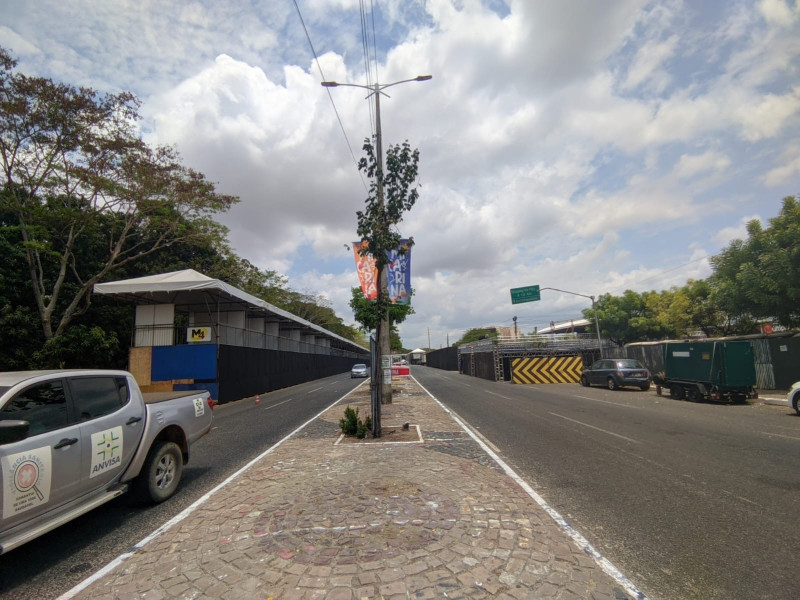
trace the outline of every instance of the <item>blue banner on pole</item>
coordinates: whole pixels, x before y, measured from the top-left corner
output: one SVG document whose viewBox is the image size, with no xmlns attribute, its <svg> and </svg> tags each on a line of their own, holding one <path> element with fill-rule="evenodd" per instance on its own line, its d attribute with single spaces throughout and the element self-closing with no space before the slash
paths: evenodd
<svg viewBox="0 0 800 600">
<path fill-rule="evenodd" d="M 387 267 L 388 275 L 388 291 L 389 297 L 392 303 L 409 304 L 411 291 L 410 281 L 411 257 L 407 239 L 401 241 L 401 245 L 398 249 L 392 250 L 387 252 L 389 263 Z"/>
</svg>

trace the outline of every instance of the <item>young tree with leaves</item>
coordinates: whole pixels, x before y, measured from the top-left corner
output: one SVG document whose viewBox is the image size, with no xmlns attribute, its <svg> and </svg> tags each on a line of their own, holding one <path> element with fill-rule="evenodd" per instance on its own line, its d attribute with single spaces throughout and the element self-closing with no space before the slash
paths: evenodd
<svg viewBox="0 0 800 600">
<path fill-rule="evenodd" d="M 385 269 L 389 261 L 387 253 L 401 246 L 402 237 L 395 227 L 403 220 L 403 214 L 413 207 L 418 197 L 416 182 L 418 171 L 419 150 L 411 148 L 407 140 L 399 145 L 390 146 L 386 153 L 386 169 L 384 173 L 381 158 L 368 138 L 362 147 L 367 156 L 360 159 L 358 167 L 371 181 L 365 209 L 357 212 L 358 225 L 357 234 L 364 244 L 361 251 L 374 257 L 378 274 L 378 297 L 376 301 L 376 313 L 381 316 L 377 325 L 378 338 L 381 342 L 380 354 L 387 357 L 390 353 L 390 324 L 388 312 L 392 304 L 386 292 Z M 382 390 L 382 403 L 391 403 L 391 385 L 383 385 Z M 406 248 L 413 246 L 413 238 L 409 238 Z"/>
</svg>

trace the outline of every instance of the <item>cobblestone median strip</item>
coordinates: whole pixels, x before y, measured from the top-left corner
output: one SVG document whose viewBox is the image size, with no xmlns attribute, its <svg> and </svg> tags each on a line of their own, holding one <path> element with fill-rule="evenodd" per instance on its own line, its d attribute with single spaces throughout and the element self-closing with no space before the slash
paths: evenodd
<svg viewBox="0 0 800 600">
<path fill-rule="evenodd" d="M 339 412 L 330 408 L 230 479 L 188 514 L 120 560 L 118 564 L 65 598 L 250 598 L 342 600 L 418 598 L 569 598 L 622 599 L 619 581 L 601 569 L 586 548 L 574 544 L 540 505 L 481 448 L 479 440 L 471 438 L 452 415 L 412 379 L 395 380 L 394 404 L 383 406 L 382 421 L 386 427 L 418 422 L 425 442 L 413 444 L 337 444 Z M 368 389 L 364 385 L 337 405 L 369 410 Z M 628 593 L 639 594 L 625 584 Z"/>
</svg>

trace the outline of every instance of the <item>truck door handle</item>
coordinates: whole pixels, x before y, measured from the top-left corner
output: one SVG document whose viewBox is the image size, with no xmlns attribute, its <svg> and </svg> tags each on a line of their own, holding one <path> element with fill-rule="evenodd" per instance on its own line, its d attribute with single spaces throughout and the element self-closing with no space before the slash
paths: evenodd
<svg viewBox="0 0 800 600">
<path fill-rule="evenodd" d="M 142 420 L 141 417 L 132 417 L 127 420 L 126 425 L 131 425 L 136 423 Z"/>
<path fill-rule="evenodd" d="M 70 446 L 78 442 L 78 438 L 65 438 L 61 440 L 60 439 L 59 443 L 54 446 L 54 449 L 59 449 L 65 447 Z"/>
</svg>

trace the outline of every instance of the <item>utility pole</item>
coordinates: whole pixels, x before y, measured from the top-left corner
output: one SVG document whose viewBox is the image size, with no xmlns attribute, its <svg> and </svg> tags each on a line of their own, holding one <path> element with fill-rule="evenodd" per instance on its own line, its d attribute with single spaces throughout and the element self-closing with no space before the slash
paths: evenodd
<svg viewBox="0 0 800 600">
<path fill-rule="evenodd" d="M 369 90 L 368 98 L 375 96 L 376 122 L 376 147 L 378 166 L 376 177 L 377 181 L 376 192 L 378 203 L 382 210 L 384 203 L 384 181 L 382 139 L 380 109 L 380 97 L 384 89 L 402 83 L 413 81 L 426 81 L 432 79 L 432 75 L 421 75 L 414 78 L 383 84 L 377 83 L 370 85 L 347 83 L 340 83 L 333 81 L 322 81 L 321 85 L 327 88 L 343 86 L 352 87 L 357 87 Z M 376 333 L 379 352 L 379 362 L 377 371 L 379 374 L 380 404 L 392 403 L 391 373 L 390 328 L 389 311 L 388 306 L 381 314 Z M 384 266 L 377 274 L 378 304 L 380 307 L 388 297 L 388 267 Z M 385 221 L 379 225 L 384 230 L 388 229 L 389 224 Z"/>
<path fill-rule="evenodd" d="M 427 328 L 428 340 L 428 348 L 431 348 L 430 334 L 430 330 L 431 329 Z"/>
</svg>

